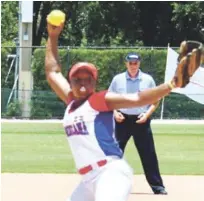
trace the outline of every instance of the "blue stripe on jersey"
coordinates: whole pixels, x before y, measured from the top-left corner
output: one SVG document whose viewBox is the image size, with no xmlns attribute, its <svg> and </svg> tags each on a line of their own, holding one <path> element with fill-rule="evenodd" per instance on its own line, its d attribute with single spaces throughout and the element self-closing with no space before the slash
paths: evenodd
<svg viewBox="0 0 204 201">
<path fill-rule="evenodd" d="M 121 158 L 123 154 L 122 155 L 122 151 L 119 147 L 119 146 L 118 142 L 114 139 L 113 134 L 114 131 L 113 126 L 113 112 L 100 112 L 96 117 L 94 122 L 95 130 L 95 134 L 100 147 L 103 151 L 105 155 L 109 156 L 112 155 L 118 156 Z"/>
</svg>

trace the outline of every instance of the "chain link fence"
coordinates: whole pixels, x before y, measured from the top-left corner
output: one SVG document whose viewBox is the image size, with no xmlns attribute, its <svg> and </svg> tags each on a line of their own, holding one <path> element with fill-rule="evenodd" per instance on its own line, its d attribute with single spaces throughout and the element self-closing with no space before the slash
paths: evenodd
<svg viewBox="0 0 204 201">
<path fill-rule="evenodd" d="M 2 76 L 1 83 L 2 88 L 1 93 L 1 118 L 28 118 L 28 116 L 23 114 L 27 112 L 30 119 L 50 119 L 55 118 L 59 119 L 63 118 L 65 107 L 64 103 L 52 92 L 45 79 L 44 70 L 45 47 L 25 47 L 28 48 L 32 48 L 32 54 L 31 61 L 29 65 L 33 78 L 32 83 L 32 89 L 30 89 L 19 87 L 19 81 L 18 77 L 20 68 L 19 63 L 20 56 L 24 56 L 18 54 L 20 47 L 1 47 L 1 61 L 2 67 L 1 72 Z M 133 51 L 137 52 L 142 56 L 141 69 L 145 72 L 153 76 L 153 77 L 158 85 L 164 81 L 164 77 L 166 62 L 166 47 L 95 47 L 88 47 L 84 48 L 78 47 L 59 47 L 60 60 L 62 64 L 63 72 L 65 76 L 69 67 L 78 61 L 88 61 L 94 63 L 99 69 L 99 79 L 97 88 L 98 90 L 107 89 L 112 79 L 117 74 L 125 71 L 124 58 L 128 52 Z M 161 117 L 165 119 L 204 119 L 204 106 L 196 102 L 181 94 L 172 93 L 167 97 L 165 97 L 163 111 L 162 110 L 161 104 L 154 113 L 152 117 L 155 119 L 160 119 Z M 22 107 L 26 104 L 28 107 Z"/>
</svg>

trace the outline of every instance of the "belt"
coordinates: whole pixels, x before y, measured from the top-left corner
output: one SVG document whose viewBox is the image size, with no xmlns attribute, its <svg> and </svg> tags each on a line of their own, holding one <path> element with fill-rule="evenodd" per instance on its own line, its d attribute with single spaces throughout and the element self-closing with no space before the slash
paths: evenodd
<svg viewBox="0 0 204 201">
<path fill-rule="evenodd" d="M 83 175 L 89 172 L 94 169 L 92 165 L 87 165 L 89 166 L 86 166 L 78 170 L 79 174 Z M 97 163 L 96 163 L 98 167 L 104 166 L 107 162 L 106 158 L 105 160 L 98 161 Z"/>
<path fill-rule="evenodd" d="M 140 114 L 127 114 L 120 111 L 118 112 L 121 112 L 124 116 L 136 118 L 135 117 L 137 118 Z"/>
</svg>

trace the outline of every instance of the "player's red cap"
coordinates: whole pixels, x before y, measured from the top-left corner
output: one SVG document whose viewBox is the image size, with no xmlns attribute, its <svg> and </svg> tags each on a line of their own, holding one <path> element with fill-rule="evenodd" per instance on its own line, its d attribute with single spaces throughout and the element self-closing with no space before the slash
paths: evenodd
<svg viewBox="0 0 204 201">
<path fill-rule="evenodd" d="M 98 74 L 98 72 L 96 68 L 93 64 L 85 62 L 79 62 L 77 63 L 73 66 L 72 67 L 69 73 L 69 80 L 71 80 L 71 79 L 75 73 L 79 70 L 83 69 L 89 71 L 92 75 L 95 80 L 97 80 Z"/>
</svg>

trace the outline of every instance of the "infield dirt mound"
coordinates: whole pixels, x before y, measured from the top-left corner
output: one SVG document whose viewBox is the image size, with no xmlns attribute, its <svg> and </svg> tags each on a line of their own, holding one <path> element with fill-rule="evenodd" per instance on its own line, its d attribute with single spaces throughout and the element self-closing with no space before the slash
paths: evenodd
<svg viewBox="0 0 204 201">
<path fill-rule="evenodd" d="M 2 180 L 1 185 L 2 192 L 1 199 L 3 201 L 65 201 L 66 199 L 72 192 L 80 180 L 80 176 L 73 174 L 15 174 L 5 173 L 0 176 Z M 151 190 L 146 181 L 144 175 L 136 175 L 134 179 L 134 183 L 131 194 L 128 201 L 204 201 L 204 176 L 163 176 L 164 182 L 169 195 L 154 195 Z"/>
</svg>

